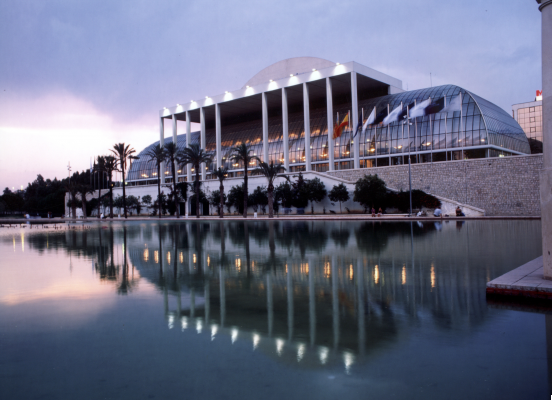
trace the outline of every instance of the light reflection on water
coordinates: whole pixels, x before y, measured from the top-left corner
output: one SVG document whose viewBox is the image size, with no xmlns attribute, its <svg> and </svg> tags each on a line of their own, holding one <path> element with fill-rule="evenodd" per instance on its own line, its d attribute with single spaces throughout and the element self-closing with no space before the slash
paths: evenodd
<svg viewBox="0 0 552 400">
<path fill-rule="evenodd" d="M 248 350 L 268 357 L 260 368 L 277 368 L 266 364 L 276 362 L 281 374 L 297 369 L 342 373 L 344 377 L 361 378 L 373 368 L 382 367 L 401 354 L 422 359 L 430 347 L 424 340 L 438 337 L 441 346 L 469 364 L 470 359 L 458 345 L 486 332 L 485 340 L 494 339 L 493 329 L 516 312 L 492 309 L 485 298 L 485 282 L 538 256 L 541 250 L 539 221 L 478 221 L 441 223 L 341 222 L 185 222 L 179 223 L 92 223 L 90 229 L 55 231 L 0 230 L 2 258 L 0 262 L 0 315 L 8 323 L 18 321 L 18 332 L 27 333 L 48 318 L 60 323 L 60 335 L 66 322 L 80 318 L 81 326 L 92 326 L 98 318 L 104 321 L 99 335 L 112 335 L 119 319 L 124 319 L 126 308 L 155 310 L 140 312 L 141 329 L 132 333 L 135 341 L 154 331 L 161 342 L 164 334 L 159 332 L 159 315 L 165 319 L 165 329 L 207 337 L 212 347 L 202 348 L 204 358 L 211 350 L 230 363 L 229 345 L 239 346 L 240 355 L 246 350 L 240 344 L 248 343 Z M 408 366 L 412 375 L 420 374 L 410 358 L 401 362 L 401 369 Z M 24 303 L 32 306 L 32 312 L 25 308 L 14 318 L 10 309 Z M 408 382 L 407 376 L 386 376 L 380 371 L 381 379 Z M 445 381 L 455 372 L 437 369 L 436 373 Z M 13 390 L 24 383 L 11 380 L 2 390 Z M 546 382 L 533 383 L 538 392 L 548 390 Z M 499 359 L 489 358 L 485 368 L 496 368 Z M 275 397 L 286 389 L 283 385 L 269 393 Z M 180 346 L 200 340 L 186 336 Z M 72 304 L 70 312 L 65 312 L 59 302 Z M 496 374 L 502 376 L 509 374 L 501 365 Z M 9 371 L 14 365 L 6 362 L 2 367 Z M 543 316 L 521 313 L 529 319 Z M 505 390 L 506 397 L 517 393 Z M 9 328 L 2 335 L 14 334 Z M 32 316 L 33 324 L 25 322 Z M 349 389 L 341 388 L 344 395 Z"/>
</svg>

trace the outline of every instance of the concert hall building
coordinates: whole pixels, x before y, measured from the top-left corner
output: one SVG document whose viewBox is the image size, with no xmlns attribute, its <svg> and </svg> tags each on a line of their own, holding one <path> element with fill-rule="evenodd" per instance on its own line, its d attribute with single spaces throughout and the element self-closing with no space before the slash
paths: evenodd
<svg viewBox="0 0 552 400">
<path fill-rule="evenodd" d="M 288 172 L 307 171 L 321 172 L 407 164 L 409 156 L 412 163 L 432 163 L 456 160 L 530 154 L 529 142 L 524 131 L 511 115 L 494 104 L 463 88 L 453 85 L 446 85 L 404 92 L 400 80 L 355 62 L 339 63 L 312 57 L 301 57 L 280 61 L 262 70 L 254 76 L 240 89 L 185 102 L 162 109 L 159 113 L 160 139 L 142 151 L 141 155 L 156 144 L 175 141 L 181 149 L 191 143 L 198 143 L 213 155 L 213 163 L 202 167 L 201 180 L 210 180 L 212 171 L 221 166 L 228 167 L 230 177 L 243 176 L 243 165 L 232 163 L 229 158 L 231 148 L 243 142 L 250 144 L 254 154 L 264 161 L 284 164 Z M 376 123 L 357 130 L 357 125 L 364 124 L 373 110 L 378 115 L 389 114 L 398 107 L 411 106 L 429 100 L 433 102 L 442 101 L 449 104 L 455 99 L 461 99 L 461 110 L 448 112 L 436 112 L 408 119 L 403 116 L 388 124 Z M 131 165 L 127 178 L 129 186 L 157 184 L 157 169 L 154 162 L 142 157 Z M 178 181 L 191 181 L 194 174 L 190 168 L 178 166 Z M 349 121 L 340 137 L 332 139 L 335 123 L 340 124 L 346 115 Z M 165 165 L 162 170 L 162 182 L 169 182 L 171 174 L 169 166 Z M 177 135 L 177 125 L 186 124 L 186 134 Z M 200 124 L 200 131 L 191 132 L 191 122 Z M 166 130 L 173 134 L 165 138 Z"/>
</svg>

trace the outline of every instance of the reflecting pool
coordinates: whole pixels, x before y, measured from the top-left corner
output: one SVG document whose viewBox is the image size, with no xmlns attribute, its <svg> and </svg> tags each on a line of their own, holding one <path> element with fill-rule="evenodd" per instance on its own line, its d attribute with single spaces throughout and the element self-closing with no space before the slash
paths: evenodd
<svg viewBox="0 0 552 400">
<path fill-rule="evenodd" d="M 90 222 L 71 229 L 35 228 L 0 228 L 0 399 L 141 399 L 158 398 L 215 399 L 226 398 L 299 399 L 374 398 L 378 399 L 475 398 L 546 398 L 550 395 L 548 354 L 552 354 L 552 322 L 547 308 L 487 301 L 485 283 L 541 254 L 540 221 L 393 222 L 187 221 L 178 222 Z"/>
</svg>

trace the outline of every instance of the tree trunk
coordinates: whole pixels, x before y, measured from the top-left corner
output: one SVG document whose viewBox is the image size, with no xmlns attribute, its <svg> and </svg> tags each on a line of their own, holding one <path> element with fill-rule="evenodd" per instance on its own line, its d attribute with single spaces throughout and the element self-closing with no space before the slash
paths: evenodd
<svg viewBox="0 0 552 400">
<path fill-rule="evenodd" d="M 222 181 L 219 188 L 220 199 L 219 212 L 219 217 L 222 218 L 223 218 L 224 195 L 224 187 L 222 183 Z"/>
<path fill-rule="evenodd" d="M 110 174 L 109 178 L 109 182 L 110 200 L 110 217 L 112 220 L 113 216 L 113 195 L 112 190 L 113 186 L 112 185 L 112 174 Z"/>
<path fill-rule="evenodd" d="M 270 184 L 268 185 L 267 194 L 268 200 L 269 214 L 269 218 L 273 218 L 274 217 L 273 204 L 273 194 L 274 188 L 272 184 Z"/>
<path fill-rule="evenodd" d="M 179 218 L 180 214 L 179 215 L 178 198 L 176 190 L 176 171 L 175 167 L 174 158 L 171 157 L 172 172 L 173 178 L 173 190 L 175 209 L 176 217 Z"/>
<path fill-rule="evenodd" d="M 199 164 L 195 165 L 196 179 L 194 183 L 195 184 L 196 204 L 196 218 L 200 218 L 199 212 L 199 192 L 200 188 L 199 181 Z"/>
<path fill-rule="evenodd" d="M 158 163 L 157 166 L 158 185 L 158 215 L 160 219 L 162 215 L 161 210 L 162 212 L 161 201 L 161 188 L 160 163 Z"/>
<path fill-rule="evenodd" d="M 83 213 L 83 219 L 85 220 L 87 219 L 86 210 L 86 193 L 81 193 L 81 197 Z"/>
<path fill-rule="evenodd" d="M 243 187 L 244 195 L 244 203 L 243 218 L 247 218 L 247 207 L 248 187 L 248 176 L 247 163 L 245 159 L 244 161 L 244 189 Z"/>
<path fill-rule="evenodd" d="M 100 218 L 101 210 L 101 185 L 98 190 L 99 190 L 98 201 L 98 214 L 97 218 L 99 219 Z"/>
<path fill-rule="evenodd" d="M 124 216 L 125 220 L 127 217 L 126 196 L 125 187 L 125 170 L 123 162 L 123 160 L 121 160 L 121 166 L 123 182 L 123 200 Z"/>
</svg>

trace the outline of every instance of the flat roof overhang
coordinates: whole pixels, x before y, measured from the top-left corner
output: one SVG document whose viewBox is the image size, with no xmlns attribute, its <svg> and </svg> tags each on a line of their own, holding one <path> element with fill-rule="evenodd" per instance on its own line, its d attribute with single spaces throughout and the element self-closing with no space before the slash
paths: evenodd
<svg viewBox="0 0 552 400">
<path fill-rule="evenodd" d="M 176 120 L 186 121 L 186 112 L 188 110 L 191 122 L 200 123 L 200 108 L 204 109 L 206 121 L 215 121 L 215 105 L 220 104 L 222 122 L 234 120 L 240 117 L 251 115 L 261 119 L 262 101 L 262 93 L 266 92 L 268 111 L 281 110 L 282 105 L 281 88 L 287 88 L 288 108 L 292 109 L 302 107 L 303 103 L 303 82 L 308 84 L 310 102 L 315 104 L 326 99 L 326 78 L 331 78 L 333 99 L 351 95 L 351 72 L 357 72 L 357 88 L 360 98 L 362 94 L 392 87 L 394 93 L 402 92 L 402 81 L 362 65 L 355 62 L 349 62 L 322 69 L 302 73 L 229 92 L 219 95 L 196 100 L 160 110 L 159 114 L 160 118 L 171 119 L 175 114 Z"/>
</svg>

